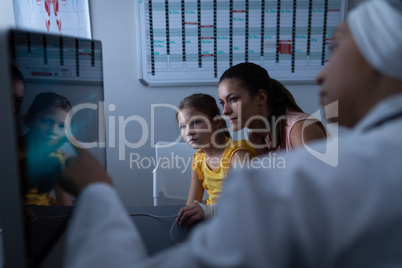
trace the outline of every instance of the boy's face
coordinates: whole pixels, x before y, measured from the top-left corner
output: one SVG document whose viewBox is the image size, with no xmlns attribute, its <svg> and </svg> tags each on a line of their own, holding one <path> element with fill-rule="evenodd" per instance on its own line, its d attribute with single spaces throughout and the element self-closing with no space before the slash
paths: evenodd
<svg viewBox="0 0 402 268">
<path fill-rule="evenodd" d="M 60 108 L 54 108 L 46 112 L 39 114 L 34 120 L 31 125 L 31 130 L 36 137 L 46 145 L 53 145 L 59 141 L 63 137 L 66 135 L 66 129 L 65 120 L 67 115 L 66 111 Z"/>
<path fill-rule="evenodd" d="M 379 78 L 379 74 L 368 64 L 359 51 L 355 43 L 347 23 L 343 23 L 334 34 L 332 55 L 330 62 L 317 77 L 317 83 L 321 85 L 320 100 L 323 107 L 338 100 L 339 123 L 345 126 L 352 127 L 364 116 L 376 101 L 377 90 L 374 85 Z"/>
<path fill-rule="evenodd" d="M 25 88 L 23 82 L 19 80 L 14 80 L 13 83 L 13 90 L 14 108 L 14 114 L 17 115 L 20 111 L 21 107 L 24 97 L 24 92 Z"/>
</svg>

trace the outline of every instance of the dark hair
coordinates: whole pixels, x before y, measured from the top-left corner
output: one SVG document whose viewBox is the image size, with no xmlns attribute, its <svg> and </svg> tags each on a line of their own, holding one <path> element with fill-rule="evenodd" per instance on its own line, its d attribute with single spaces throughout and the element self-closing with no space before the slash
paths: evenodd
<svg viewBox="0 0 402 268">
<path fill-rule="evenodd" d="M 19 69 L 15 66 L 11 64 L 10 65 L 10 66 L 12 78 L 15 81 L 21 81 L 23 84 L 25 88 L 26 86 L 26 84 L 25 79 L 23 75 Z"/>
<path fill-rule="evenodd" d="M 247 89 L 251 97 L 255 97 L 261 88 L 267 92 L 267 105 L 271 112 L 268 118 L 268 121 L 272 127 L 275 123 L 275 120 L 282 116 L 286 116 L 286 110 L 297 112 L 304 112 L 296 103 L 293 96 L 285 86 L 275 79 L 270 78 L 267 70 L 256 64 L 247 62 L 233 66 L 224 72 L 220 78 L 219 83 L 225 80 L 232 79 L 236 79 L 243 87 Z M 280 120 L 276 129 L 277 142 L 272 146 L 275 148 L 285 142 L 285 134 L 286 120 Z"/>
<path fill-rule="evenodd" d="M 65 97 L 52 92 L 48 92 L 42 93 L 36 95 L 34 100 L 30 106 L 24 118 L 24 121 L 28 128 L 38 114 L 48 111 L 54 108 L 60 108 L 68 112 L 70 111 L 72 107 L 70 101 Z"/>
<path fill-rule="evenodd" d="M 225 120 L 221 116 L 219 107 L 218 107 L 215 99 L 211 96 L 207 94 L 200 93 L 196 93 L 184 98 L 180 103 L 176 112 L 176 120 L 178 123 L 178 117 L 179 111 L 185 108 L 189 108 L 189 109 L 198 111 L 208 116 L 211 121 L 217 120 L 215 116 L 219 116 L 219 120 L 221 120 L 221 129 L 225 129 L 221 132 L 225 137 L 232 138 L 227 128 Z"/>
</svg>

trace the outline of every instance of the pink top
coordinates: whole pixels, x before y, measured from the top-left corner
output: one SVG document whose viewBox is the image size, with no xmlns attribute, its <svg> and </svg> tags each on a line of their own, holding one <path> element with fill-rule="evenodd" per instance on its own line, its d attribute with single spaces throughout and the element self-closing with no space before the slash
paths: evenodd
<svg viewBox="0 0 402 268">
<path fill-rule="evenodd" d="M 289 152 L 294 150 L 290 140 L 290 133 L 294 125 L 298 122 L 303 120 L 312 119 L 316 119 L 311 117 L 310 115 L 303 113 L 298 113 L 288 112 L 287 115 L 287 120 L 285 129 L 286 133 L 286 151 Z M 324 130 L 324 128 L 321 122 L 320 123 L 320 124 Z"/>
<path fill-rule="evenodd" d="M 305 113 L 295 112 L 288 112 L 286 116 L 285 137 L 285 148 L 287 152 L 290 152 L 294 150 L 290 139 L 290 133 L 292 129 L 296 123 L 303 120 L 312 119 L 316 121 L 321 127 L 325 133 L 327 133 L 323 125 L 320 121 L 313 117 Z M 267 148 L 261 149 L 257 149 L 257 154 L 260 155 L 269 152 L 271 148 L 272 144 L 272 143 L 268 134 L 265 138 L 265 143 L 267 144 Z M 257 144 L 261 144 L 261 143 L 258 139 L 257 135 L 253 135 L 250 131 L 249 140 L 257 145 Z M 277 146 L 277 150 L 283 149 L 279 146 L 281 145 Z"/>
</svg>

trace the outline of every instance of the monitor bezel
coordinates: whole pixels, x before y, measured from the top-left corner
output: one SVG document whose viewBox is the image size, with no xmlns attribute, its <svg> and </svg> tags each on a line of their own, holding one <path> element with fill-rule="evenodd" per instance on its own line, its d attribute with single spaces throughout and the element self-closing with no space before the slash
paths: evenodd
<svg viewBox="0 0 402 268">
<path fill-rule="evenodd" d="M 3 128 L 0 132 L 0 140 L 3 141 L 3 154 L 0 154 L 0 168 L 2 175 L 0 182 L 0 207 L 1 223 L 3 230 L 3 245 L 4 267 L 19 267 L 23 268 L 27 267 L 27 259 L 25 233 L 25 229 L 23 223 L 23 207 L 21 197 L 20 176 L 17 149 L 17 137 L 14 117 L 12 96 L 10 88 L 12 84 L 9 60 L 9 46 L 8 41 L 11 30 L 2 29 L 0 32 L 0 81 L 1 88 L 0 93 L 0 100 L 2 100 L 0 107 L 0 124 Z"/>
</svg>

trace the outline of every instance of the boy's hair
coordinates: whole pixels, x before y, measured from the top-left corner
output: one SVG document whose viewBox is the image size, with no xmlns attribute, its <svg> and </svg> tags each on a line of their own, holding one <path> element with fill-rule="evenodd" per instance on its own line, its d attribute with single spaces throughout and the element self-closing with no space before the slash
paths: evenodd
<svg viewBox="0 0 402 268">
<path fill-rule="evenodd" d="M 15 81 L 21 81 L 23 84 L 25 89 L 26 85 L 25 79 L 24 77 L 20 70 L 15 66 L 11 64 L 10 65 L 10 66 L 12 78 Z"/>
<path fill-rule="evenodd" d="M 24 118 L 25 125 L 29 127 L 30 125 L 38 114 L 48 111 L 54 108 L 60 108 L 68 112 L 70 111 L 72 107 L 70 101 L 65 97 L 52 92 L 47 92 L 45 93 L 41 93 L 37 95 L 32 103 L 29 108 Z"/>
<path fill-rule="evenodd" d="M 304 112 L 296 103 L 293 96 L 285 86 L 277 80 L 270 78 L 270 77 L 266 69 L 256 64 L 247 62 L 233 66 L 225 71 L 220 78 L 219 83 L 225 80 L 232 79 L 236 80 L 248 91 L 250 96 L 254 98 L 260 89 L 263 89 L 267 94 L 267 106 L 272 112 L 267 119 L 271 126 L 276 122 L 272 119 L 276 120 L 282 116 L 286 116 L 286 112 L 287 110 L 295 112 Z M 276 129 L 277 144 L 272 144 L 274 148 L 282 144 L 285 140 L 286 130 L 285 132 L 286 120 L 280 120 Z M 273 132 L 272 135 L 276 135 Z"/>
<path fill-rule="evenodd" d="M 176 112 L 176 120 L 178 123 L 178 116 L 179 112 L 185 108 L 189 108 L 189 109 L 197 111 L 206 115 L 212 121 L 221 120 L 221 129 L 224 130 L 220 132 L 226 137 L 231 138 L 230 134 L 227 128 L 226 122 L 221 116 L 219 107 L 218 107 L 215 99 L 211 95 L 201 93 L 197 93 L 184 98 L 180 103 Z"/>
</svg>

